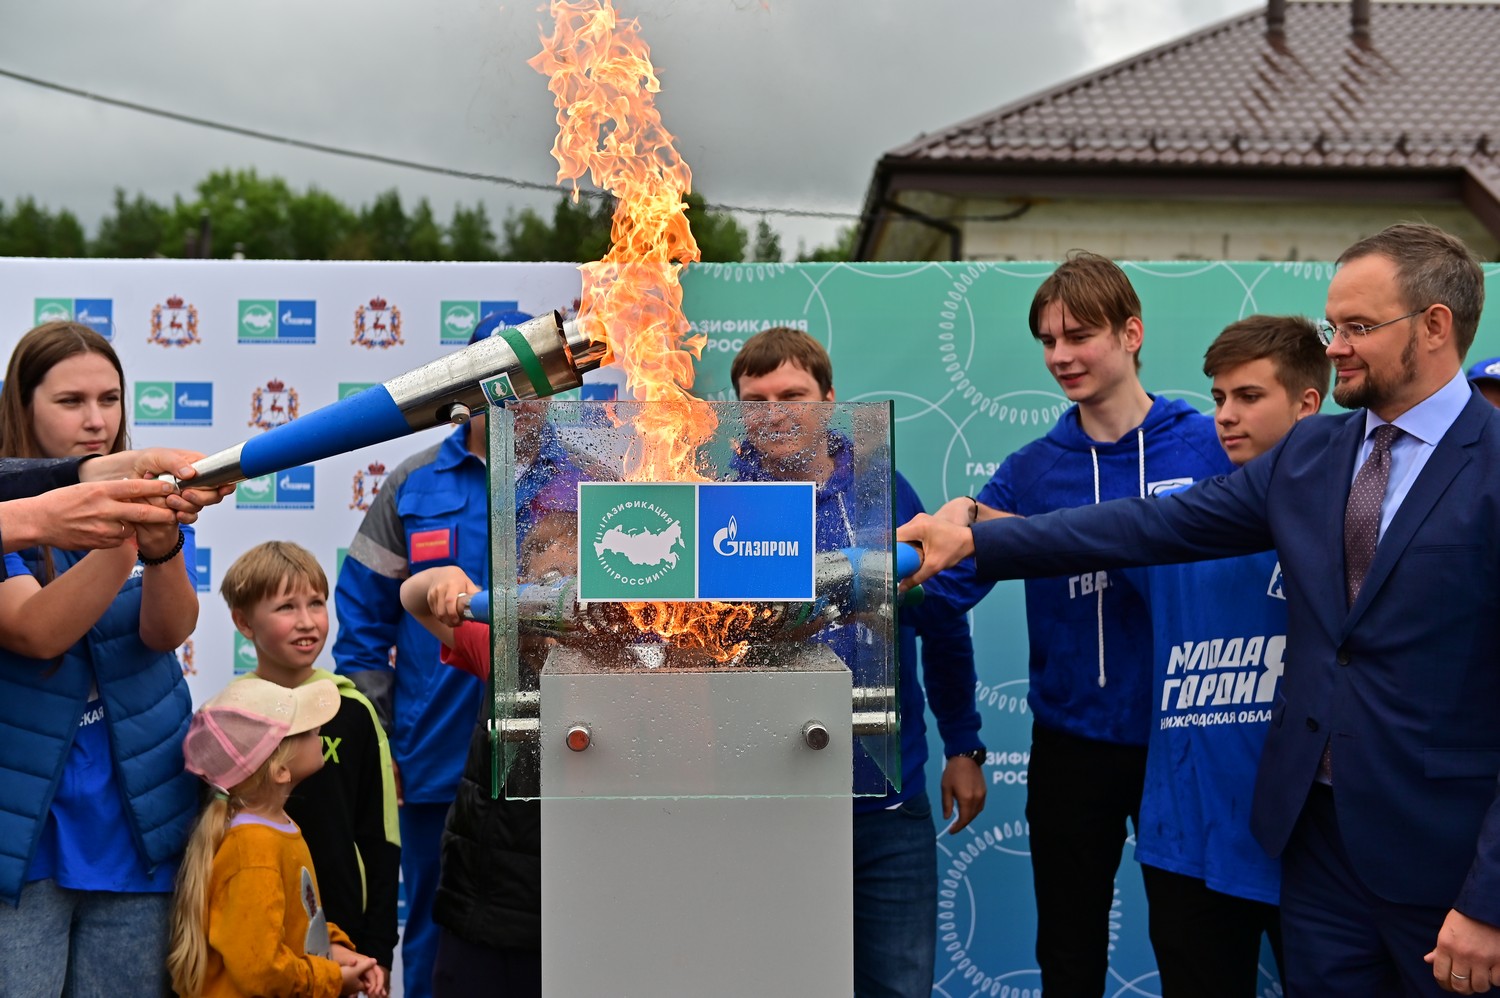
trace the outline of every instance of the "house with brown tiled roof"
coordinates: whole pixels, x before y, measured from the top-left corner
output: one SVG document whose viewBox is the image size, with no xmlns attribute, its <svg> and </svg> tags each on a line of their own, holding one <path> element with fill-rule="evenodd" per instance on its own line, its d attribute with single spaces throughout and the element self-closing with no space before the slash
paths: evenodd
<svg viewBox="0 0 1500 998">
<path fill-rule="evenodd" d="M 988 113 L 918 138 L 881 156 L 868 191 L 854 256 L 860 260 L 1055 259 L 1075 246 L 1130 259 L 1331 259 L 1357 238 L 1400 220 L 1426 220 L 1460 235 L 1485 259 L 1500 258 L 1500 3 L 1273 0 L 1266 6 Z"/>
</svg>

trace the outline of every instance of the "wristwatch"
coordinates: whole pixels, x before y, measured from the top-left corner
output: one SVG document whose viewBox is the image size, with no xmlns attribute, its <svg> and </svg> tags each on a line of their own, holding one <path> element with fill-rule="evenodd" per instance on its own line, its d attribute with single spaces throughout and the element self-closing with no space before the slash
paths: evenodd
<svg viewBox="0 0 1500 998">
<path fill-rule="evenodd" d="M 983 746 L 972 751 L 959 753 L 948 757 L 950 759 L 964 757 L 969 758 L 982 768 L 985 764 L 987 759 L 987 751 Z"/>
</svg>

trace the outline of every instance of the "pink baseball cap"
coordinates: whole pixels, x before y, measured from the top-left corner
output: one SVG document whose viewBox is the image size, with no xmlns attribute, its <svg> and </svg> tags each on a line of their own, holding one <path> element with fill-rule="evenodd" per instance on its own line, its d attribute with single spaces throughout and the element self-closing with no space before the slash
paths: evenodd
<svg viewBox="0 0 1500 998">
<path fill-rule="evenodd" d="M 315 729 L 333 718 L 340 707 L 340 696 L 334 682 L 322 678 L 295 688 L 286 688 L 255 676 L 248 676 L 234 682 L 200 708 L 193 717 L 183 745 L 186 769 L 219 789 L 227 791 L 248 779 L 267 761 L 284 738 Z"/>
</svg>

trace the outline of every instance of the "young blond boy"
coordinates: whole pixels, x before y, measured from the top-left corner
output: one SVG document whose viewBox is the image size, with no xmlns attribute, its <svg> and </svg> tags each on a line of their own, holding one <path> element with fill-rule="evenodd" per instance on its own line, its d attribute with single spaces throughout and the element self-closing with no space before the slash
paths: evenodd
<svg viewBox="0 0 1500 998">
<path fill-rule="evenodd" d="M 270 541 L 247 550 L 227 569 L 220 588 L 238 631 L 254 644 L 257 659 L 256 676 L 284 687 L 295 688 L 317 680 L 333 680 L 342 696 L 338 712 L 321 730 L 324 768 L 304 781 L 285 807 L 301 830 L 314 862 L 328 918 L 345 929 L 360 953 L 374 957 L 388 978 L 397 934 L 397 895 L 400 855 L 395 788 L 389 747 L 373 706 L 347 678 L 315 667 L 328 635 L 328 581 L 323 569 L 310 551 L 290 542 Z"/>
</svg>

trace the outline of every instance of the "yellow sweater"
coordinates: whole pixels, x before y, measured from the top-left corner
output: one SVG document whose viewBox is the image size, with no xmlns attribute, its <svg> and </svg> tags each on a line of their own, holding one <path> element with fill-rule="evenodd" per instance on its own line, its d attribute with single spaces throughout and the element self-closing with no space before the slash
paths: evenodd
<svg viewBox="0 0 1500 998">
<path fill-rule="evenodd" d="M 331 942 L 352 948 L 348 937 L 325 917 L 320 903 L 311 858 L 300 832 L 243 820 L 230 828 L 215 855 L 209 888 L 207 928 L 210 951 L 203 998 L 338 998 L 342 982 L 340 968 L 329 956 Z"/>
</svg>

